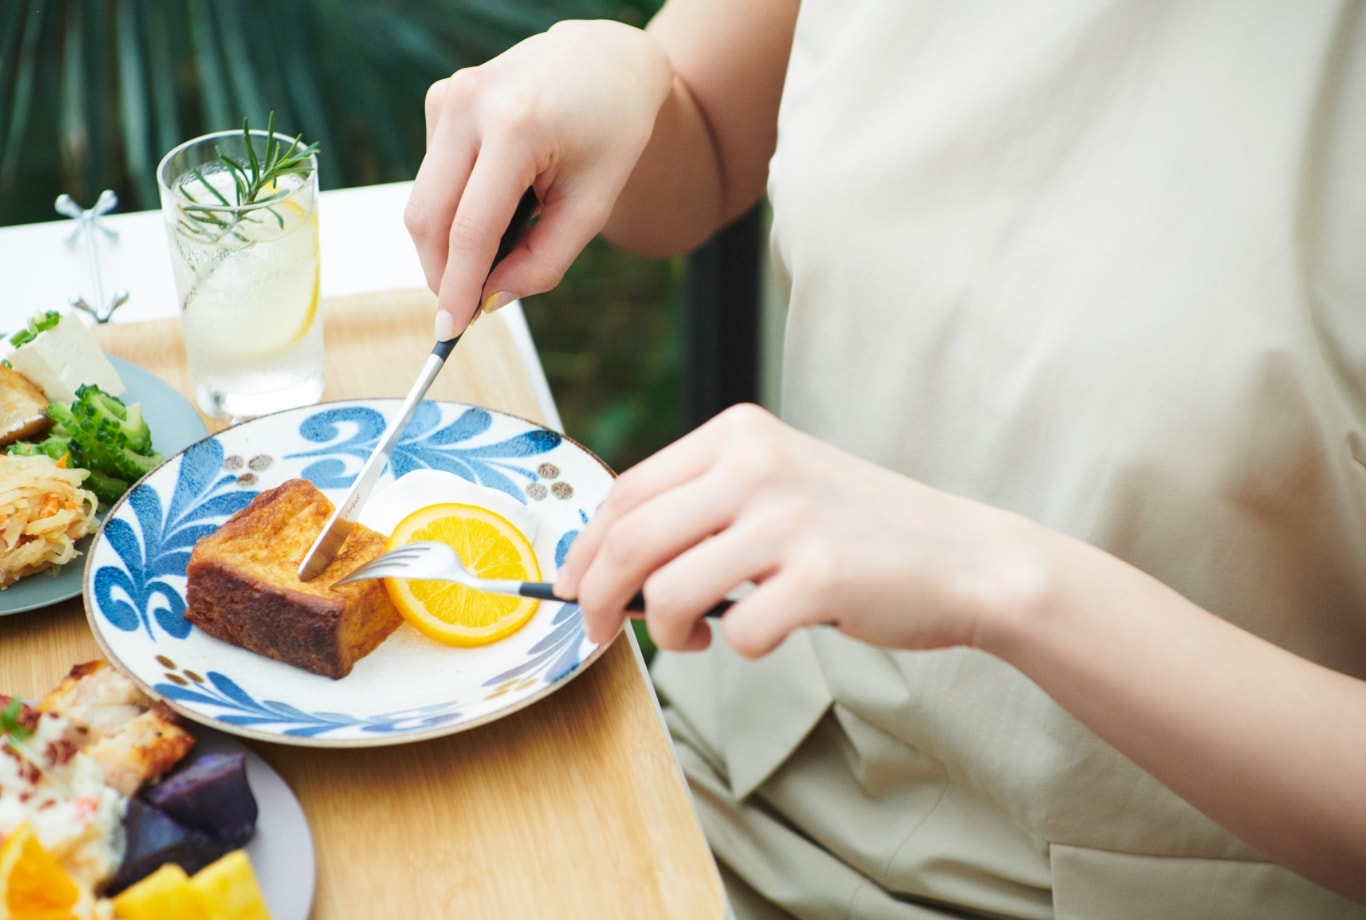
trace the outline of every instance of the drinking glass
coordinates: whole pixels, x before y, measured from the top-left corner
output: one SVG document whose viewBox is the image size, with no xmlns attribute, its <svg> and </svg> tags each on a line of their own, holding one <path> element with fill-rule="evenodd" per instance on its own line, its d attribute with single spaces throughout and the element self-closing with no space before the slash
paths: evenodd
<svg viewBox="0 0 1366 920">
<path fill-rule="evenodd" d="M 252 164 L 266 163 L 268 143 L 282 144 L 276 151 L 290 151 L 296 139 L 276 133 L 238 130 L 212 133 L 186 141 L 165 154 L 156 172 L 169 243 L 191 380 L 197 405 L 208 415 L 229 421 L 318 402 L 324 387 L 323 333 L 318 313 L 319 279 L 318 181 L 316 156 L 310 155 L 305 175 L 285 174 L 268 183 L 245 202 L 225 158 L 235 161 L 250 175 Z"/>
</svg>

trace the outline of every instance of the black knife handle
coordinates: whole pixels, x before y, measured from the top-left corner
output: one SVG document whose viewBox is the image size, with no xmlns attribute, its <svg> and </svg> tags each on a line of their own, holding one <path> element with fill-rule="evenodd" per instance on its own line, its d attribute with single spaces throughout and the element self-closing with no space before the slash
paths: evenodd
<svg viewBox="0 0 1366 920">
<path fill-rule="evenodd" d="M 521 196 L 507 227 L 500 239 L 489 273 L 491 275 L 493 270 L 516 246 L 539 205 L 534 189 L 528 188 Z"/>
</svg>

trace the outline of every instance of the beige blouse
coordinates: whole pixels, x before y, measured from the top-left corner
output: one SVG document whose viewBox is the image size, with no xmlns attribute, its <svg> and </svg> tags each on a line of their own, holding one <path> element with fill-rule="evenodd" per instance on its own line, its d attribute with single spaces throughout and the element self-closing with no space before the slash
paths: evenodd
<svg viewBox="0 0 1366 920">
<path fill-rule="evenodd" d="M 802 4 L 770 177 L 775 265 L 789 301 L 782 414 L 797 427 L 947 491 L 1007 508 L 1107 549 L 1232 622 L 1326 665 L 1366 679 L 1366 7 L 1346 0 L 1036 0 L 1026 3 L 807 0 Z M 704 655 L 661 655 L 655 671 L 661 690 L 720 758 L 736 807 L 780 812 L 799 834 L 896 897 L 1028 917 L 1366 917 L 1366 912 L 1265 861 L 1095 737 L 1010 666 L 973 650 L 889 654 L 822 630 L 794 637 L 771 658 L 751 666 L 720 647 Z"/>
</svg>

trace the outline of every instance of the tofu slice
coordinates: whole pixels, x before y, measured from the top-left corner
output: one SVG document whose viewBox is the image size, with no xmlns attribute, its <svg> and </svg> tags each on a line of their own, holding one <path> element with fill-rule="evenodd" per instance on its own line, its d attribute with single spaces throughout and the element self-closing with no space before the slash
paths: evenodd
<svg viewBox="0 0 1366 920">
<path fill-rule="evenodd" d="M 84 384 L 94 384 L 114 396 L 121 396 L 125 389 L 124 383 L 100 347 L 91 330 L 74 313 L 63 313 L 56 326 L 42 332 L 33 340 L 13 350 L 6 358 L 12 367 L 42 389 L 49 401 L 69 404 L 75 400 L 77 388 Z"/>
</svg>

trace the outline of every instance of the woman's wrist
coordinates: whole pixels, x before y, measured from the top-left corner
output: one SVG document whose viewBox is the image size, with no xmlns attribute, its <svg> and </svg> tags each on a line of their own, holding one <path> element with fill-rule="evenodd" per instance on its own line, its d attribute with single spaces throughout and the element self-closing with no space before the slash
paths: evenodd
<svg viewBox="0 0 1366 920">
<path fill-rule="evenodd" d="M 1017 557 L 1000 556 L 986 560 L 976 590 L 976 606 L 970 645 L 1015 665 L 1031 654 L 1033 649 L 1046 635 L 1048 614 L 1056 609 L 1060 592 L 1057 578 L 1046 558 L 1031 554 Z"/>
</svg>

